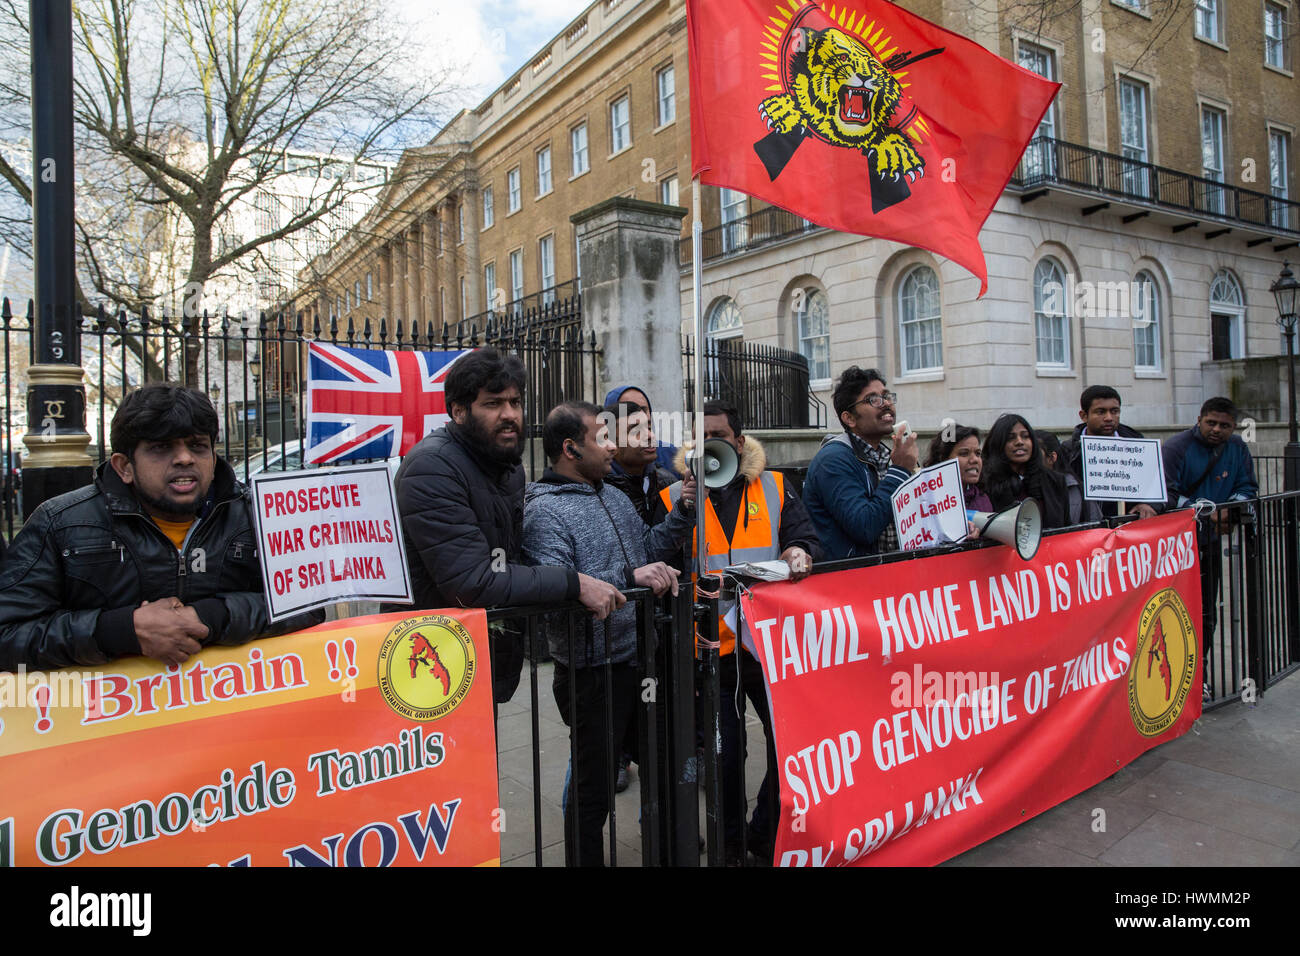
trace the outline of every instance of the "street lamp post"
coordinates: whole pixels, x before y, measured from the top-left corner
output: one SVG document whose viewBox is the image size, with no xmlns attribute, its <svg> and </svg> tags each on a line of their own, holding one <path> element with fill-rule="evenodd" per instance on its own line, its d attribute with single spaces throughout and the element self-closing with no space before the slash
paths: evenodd
<svg viewBox="0 0 1300 956">
<path fill-rule="evenodd" d="M 262 434 L 261 416 L 263 405 L 261 401 L 260 384 L 261 367 L 260 352 L 256 351 L 248 362 L 248 368 L 253 380 L 254 416 L 254 440 L 260 439 Z M 260 441 L 256 442 L 260 448 Z"/>
<path fill-rule="evenodd" d="M 1300 287 L 1288 264 L 1284 262 L 1283 271 L 1269 289 L 1275 297 L 1278 310 L 1278 322 L 1286 336 L 1288 363 L 1288 403 L 1289 431 L 1284 460 L 1284 489 L 1293 493 L 1300 490 L 1300 442 L 1297 431 L 1295 335 Z M 1291 661 L 1300 660 L 1300 526 L 1297 495 L 1293 494 L 1284 501 L 1283 554 L 1287 611 L 1287 636 L 1288 656 Z"/>
<path fill-rule="evenodd" d="M 1288 361 L 1288 408 L 1289 424 L 1288 443 L 1285 449 L 1284 489 L 1288 491 L 1300 490 L 1300 439 L 1297 432 L 1296 378 L 1295 334 L 1297 323 L 1300 293 L 1300 285 L 1290 269 L 1289 264 L 1285 263 L 1278 279 L 1270 287 L 1278 308 L 1278 322 L 1286 337 Z"/>
</svg>

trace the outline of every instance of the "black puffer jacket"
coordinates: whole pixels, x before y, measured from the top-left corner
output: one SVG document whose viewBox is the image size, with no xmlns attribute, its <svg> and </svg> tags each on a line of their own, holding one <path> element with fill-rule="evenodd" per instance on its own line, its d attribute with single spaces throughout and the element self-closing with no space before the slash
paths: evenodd
<svg viewBox="0 0 1300 956">
<path fill-rule="evenodd" d="M 394 479 L 416 609 L 534 605 L 577 599 L 580 584 L 575 570 L 557 567 L 531 567 L 520 563 L 525 478 L 522 466 L 497 463 L 476 451 L 453 422 L 425 437 L 406 456 Z M 492 639 L 494 696 L 500 702 L 508 700 L 516 688 L 522 663 L 522 644 L 516 635 Z M 390 606 L 386 610 L 406 610 L 405 606 Z"/>
<path fill-rule="evenodd" d="M 202 644 L 238 644 L 253 638 L 300 629 L 324 619 L 322 613 L 303 615 L 269 626 L 248 498 L 229 465 L 219 458 L 208 506 L 180 552 L 142 510 L 130 489 L 107 463 L 99 467 L 94 484 L 54 498 L 39 507 L 12 542 L 0 574 L 0 671 L 15 670 L 19 664 L 44 669 L 103 663 L 117 657 L 141 653 L 131 617 L 141 603 L 175 596 L 193 607 L 210 632 Z"/>
</svg>

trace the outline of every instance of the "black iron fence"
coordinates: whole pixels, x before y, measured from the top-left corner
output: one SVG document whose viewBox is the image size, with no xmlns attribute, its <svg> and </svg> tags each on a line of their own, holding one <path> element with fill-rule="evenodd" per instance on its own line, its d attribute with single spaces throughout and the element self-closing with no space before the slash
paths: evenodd
<svg viewBox="0 0 1300 956">
<path fill-rule="evenodd" d="M 735 404 L 740 411 L 744 428 L 750 430 L 819 427 L 826 427 L 826 405 L 809 391 L 809 368 L 807 359 L 800 354 L 772 346 L 725 339 L 719 340 L 706 339 L 704 355 L 704 379 L 702 389 L 704 400 L 722 400 Z M 685 408 L 694 408 L 695 353 L 693 336 L 683 336 Z"/>
<path fill-rule="evenodd" d="M 1258 493 L 1262 496 L 1278 494 L 1287 490 L 1285 486 L 1285 470 L 1286 460 L 1284 456 L 1271 456 L 1253 455 L 1253 461 L 1258 487 Z"/>
<path fill-rule="evenodd" d="M 302 312 L 281 312 L 243 319 L 225 314 L 192 317 L 101 311 L 81 323 L 81 351 L 87 391 L 87 423 L 93 459 L 101 463 L 108 455 L 108 426 L 126 391 L 150 381 L 181 381 L 210 395 L 222 418 L 217 450 L 246 477 L 256 469 L 296 469 L 304 459 L 307 344 L 321 342 L 352 348 L 445 351 L 490 345 L 520 355 L 529 374 L 524 414 L 530 454 L 544 414 L 565 398 L 596 399 L 595 337 L 581 332 L 581 297 L 575 293 L 546 302 L 522 303 L 518 313 L 490 314 L 439 329 L 427 324 L 345 319 L 307 319 Z M 0 458 L 5 464 L 2 531 L 10 538 L 22 520 L 20 459 L 24 451 L 22 436 L 27 431 L 25 373 L 32 360 L 32 304 L 16 314 L 7 298 L 0 305 L 0 322 L 4 335 L 5 427 L 0 435 Z"/>
</svg>

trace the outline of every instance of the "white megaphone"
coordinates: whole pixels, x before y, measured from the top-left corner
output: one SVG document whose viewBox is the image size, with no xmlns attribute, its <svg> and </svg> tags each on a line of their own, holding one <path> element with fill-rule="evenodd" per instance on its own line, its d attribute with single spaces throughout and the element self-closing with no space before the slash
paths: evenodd
<svg viewBox="0 0 1300 956">
<path fill-rule="evenodd" d="M 733 446 L 724 439 L 707 439 L 704 444 L 702 457 L 703 481 L 707 488 L 720 488 L 729 484 L 737 474 L 739 467 L 739 457 Z M 687 452 L 687 462 L 693 462 L 696 453 L 692 450 Z"/>
<path fill-rule="evenodd" d="M 967 511 L 968 520 L 974 523 L 981 537 L 989 538 L 1014 547 L 1021 558 L 1027 561 L 1035 556 L 1040 545 L 1042 529 L 1041 511 L 1035 499 L 1027 498 L 1016 506 L 997 513 Z"/>
</svg>

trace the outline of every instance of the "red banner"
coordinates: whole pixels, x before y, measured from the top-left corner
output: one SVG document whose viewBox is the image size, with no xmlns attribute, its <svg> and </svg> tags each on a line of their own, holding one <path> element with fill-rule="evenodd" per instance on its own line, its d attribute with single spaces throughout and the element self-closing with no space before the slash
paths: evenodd
<svg viewBox="0 0 1300 956">
<path fill-rule="evenodd" d="M 933 865 L 979 844 L 1096 784 L 1150 748 L 1185 733 L 1201 712 L 1200 587 L 1195 525 L 1190 511 L 1125 524 L 1121 529 L 1081 531 L 1045 538 L 1034 561 L 1024 562 L 1007 546 L 814 576 L 799 583 L 758 584 L 741 602 L 753 646 L 769 683 L 781 793 L 776 859 L 779 865 Z"/>
<path fill-rule="evenodd" d="M 739 189 L 832 229 L 889 239 L 932 250 L 963 265 L 981 279 L 981 296 L 987 287 L 987 272 L 977 236 L 1059 86 L 1007 61 L 974 42 L 931 23 L 886 0 L 822 0 L 690 0 L 687 4 L 690 54 L 692 169 L 702 182 Z"/>
</svg>

